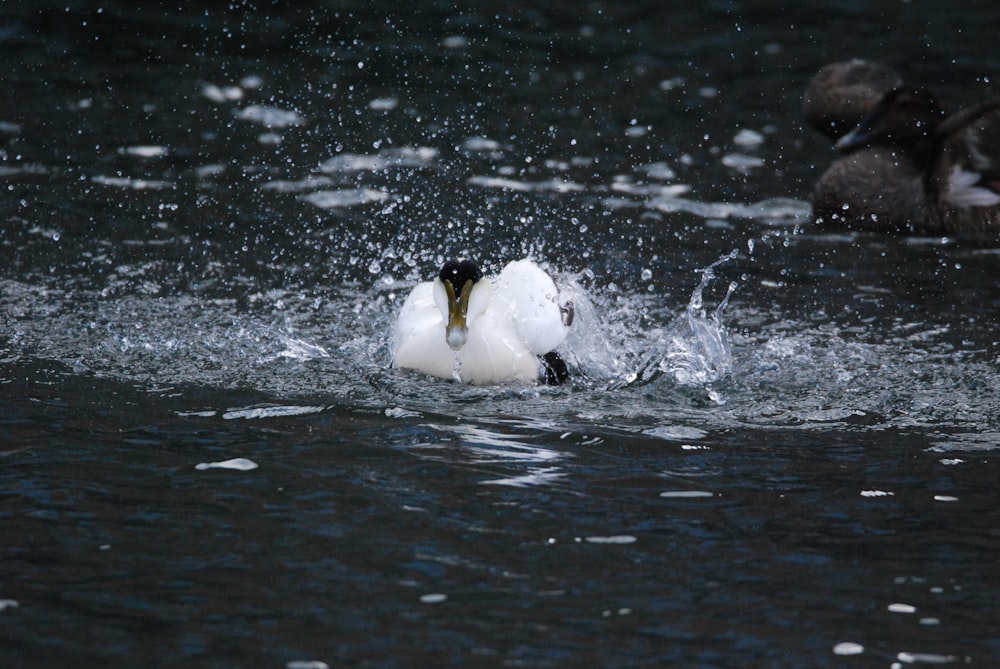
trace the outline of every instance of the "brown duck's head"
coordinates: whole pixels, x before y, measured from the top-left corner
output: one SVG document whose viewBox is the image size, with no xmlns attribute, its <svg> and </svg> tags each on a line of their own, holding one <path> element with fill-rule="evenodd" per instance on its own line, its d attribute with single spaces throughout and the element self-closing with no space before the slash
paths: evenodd
<svg viewBox="0 0 1000 669">
<path fill-rule="evenodd" d="M 886 93 L 902 85 L 902 79 L 893 69 L 883 64 L 857 59 L 830 63 L 819 70 L 811 79 L 804 94 L 802 112 L 807 123 L 834 141 L 850 131 L 867 117 Z"/>
<path fill-rule="evenodd" d="M 925 89 L 896 88 L 886 94 L 864 120 L 856 127 L 837 141 L 836 146 L 840 151 L 850 151 L 864 146 L 881 145 L 891 145 L 906 149 L 920 150 L 934 143 L 937 128 L 945 117 L 945 112 L 935 96 Z"/>
</svg>

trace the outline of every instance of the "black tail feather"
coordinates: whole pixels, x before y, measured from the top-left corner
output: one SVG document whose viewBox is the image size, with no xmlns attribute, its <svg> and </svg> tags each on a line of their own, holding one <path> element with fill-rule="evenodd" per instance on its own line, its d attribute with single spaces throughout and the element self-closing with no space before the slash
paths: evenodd
<svg viewBox="0 0 1000 669">
<path fill-rule="evenodd" d="M 542 356 L 539 356 L 542 366 L 542 379 L 546 385 L 560 385 L 568 381 L 570 375 L 566 363 L 556 351 L 551 351 Z"/>
</svg>

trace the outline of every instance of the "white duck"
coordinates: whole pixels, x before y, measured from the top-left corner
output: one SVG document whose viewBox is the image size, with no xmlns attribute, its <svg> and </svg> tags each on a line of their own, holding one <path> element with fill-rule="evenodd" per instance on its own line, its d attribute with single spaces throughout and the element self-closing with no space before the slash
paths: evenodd
<svg viewBox="0 0 1000 669">
<path fill-rule="evenodd" d="M 473 261 L 465 259 L 447 261 L 434 280 L 418 284 L 404 302 L 394 328 L 392 366 L 468 383 L 483 385 L 515 381 L 541 381 L 551 384 L 561 383 L 569 377 L 565 363 L 554 350 L 566 337 L 573 318 L 572 302 L 560 302 L 558 290 L 551 277 L 531 260 L 525 259 L 509 263 L 496 277 L 485 277 Z"/>
</svg>

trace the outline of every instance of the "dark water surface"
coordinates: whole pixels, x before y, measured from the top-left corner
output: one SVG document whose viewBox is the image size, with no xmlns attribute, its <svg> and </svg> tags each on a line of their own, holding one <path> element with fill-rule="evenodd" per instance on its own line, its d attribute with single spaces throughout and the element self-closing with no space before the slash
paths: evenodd
<svg viewBox="0 0 1000 669">
<path fill-rule="evenodd" d="M 0 186 L 0 666 L 286 667 L 507 666 L 542 667 L 805 667 L 1000 666 L 1000 465 L 999 241 L 992 245 L 823 230 L 809 217 L 808 192 L 833 150 L 800 124 L 801 90 L 822 63 L 857 56 L 886 61 L 956 106 L 995 95 L 1000 17 L 992 2 L 804 2 L 778 12 L 768 3 L 544 3 L 513 10 L 502 4 L 208 3 L 175 12 L 135 3 L 69 1 L 59 4 L 12 2 L 0 14 Z M 406 292 L 449 255 L 476 255 L 490 271 L 526 254 L 547 265 L 576 300 L 579 320 L 564 352 L 575 378 L 569 387 L 468 387 L 389 370 L 390 326 Z"/>
</svg>

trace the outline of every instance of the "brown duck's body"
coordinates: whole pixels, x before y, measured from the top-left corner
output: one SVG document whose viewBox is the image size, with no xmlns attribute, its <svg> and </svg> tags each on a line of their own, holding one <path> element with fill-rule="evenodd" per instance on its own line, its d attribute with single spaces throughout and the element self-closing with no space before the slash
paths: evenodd
<svg viewBox="0 0 1000 669">
<path fill-rule="evenodd" d="M 994 100 L 958 111 L 947 117 L 938 128 L 940 153 L 930 174 L 931 190 L 938 195 L 936 213 L 944 234 L 985 241 L 1000 241 L 1000 100 Z"/>
<path fill-rule="evenodd" d="M 895 88 L 883 90 L 894 73 L 887 68 L 860 61 L 827 65 L 810 84 L 803 110 L 809 123 L 831 138 L 856 118 L 866 103 L 872 105 L 855 128 L 837 139 L 836 147 L 843 153 L 817 181 L 813 194 L 814 217 L 822 223 L 858 229 L 952 236 L 983 241 L 1000 241 L 1000 101 L 987 102 L 947 116 L 932 94 L 922 89 Z"/>
<path fill-rule="evenodd" d="M 921 234 L 936 234 L 925 226 L 932 217 L 928 212 L 921 171 L 906 158 L 895 154 L 889 149 L 867 148 L 853 152 L 838 159 L 831 165 L 816 183 L 813 192 L 813 211 L 816 219 L 826 224 L 838 225 L 853 229 L 864 229 L 888 232 L 909 232 Z"/>
</svg>

